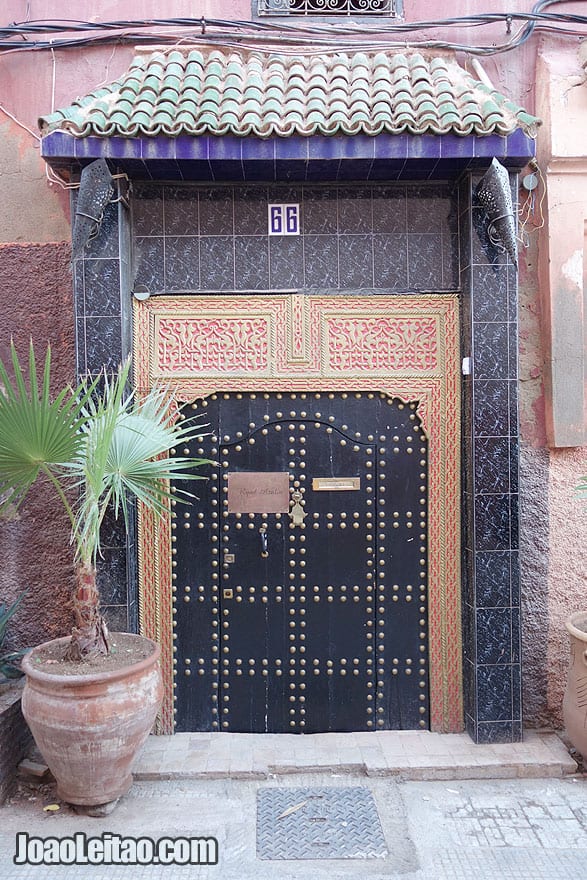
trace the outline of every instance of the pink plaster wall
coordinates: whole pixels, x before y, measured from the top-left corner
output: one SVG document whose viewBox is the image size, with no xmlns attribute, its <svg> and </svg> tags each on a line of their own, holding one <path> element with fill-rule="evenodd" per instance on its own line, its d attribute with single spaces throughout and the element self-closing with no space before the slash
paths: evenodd
<svg viewBox="0 0 587 880">
<path fill-rule="evenodd" d="M 115 78 L 124 71 L 133 55 L 132 46 L 88 46 L 83 48 L 49 52 L 0 54 L 0 80 L 3 84 L 3 104 L 34 130 L 38 116 L 60 106 L 66 106 L 73 98 Z M 204 0 L 195 7 L 191 0 L 178 0 L 172 4 L 145 0 L 115 0 L 93 3 L 88 0 L 74 0 L 68 5 L 67 18 L 95 22 L 173 17 L 204 17 L 246 21 L 251 19 L 251 0 Z M 533 106 L 533 81 L 536 43 L 535 39 L 516 51 L 483 59 L 483 65 L 496 88 L 503 89 L 532 112 Z M 431 4 L 425 0 L 405 0 L 405 21 L 423 21 L 438 18 L 531 8 L 531 4 L 501 0 L 456 0 L 452 3 Z M 504 25 L 500 23 L 477 28 L 426 28 L 417 37 L 430 39 L 437 38 L 471 46 L 481 42 L 486 45 L 503 44 L 508 38 Z M 4 22 L 23 22 L 28 14 L 31 20 L 56 19 L 55 4 L 50 0 L 5 0 L 2 11 Z M 578 2 L 565 5 L 565 12 L 582 5 Z M 471 69 L 470 60 L 463 55 L 460 59 Z M 169 33 L 168 29 L 154 29 L 155 33 Z M 400 42 L 417 38 L 400 36 Z"/>
<path fill-rule="evenodd" d="M 587 158 L 584 137 L 577 137 L 578 132 L 587 132 L 587 80 L 577 52 L 544 47 L 538 62 L 537 104 L 544 123 L 538 153 L 540 165 L 548 181 L 544 207 L 546 224 L 540 234 L 539 269 L 534 301 L 541 314 L 543 371 L 544 388 L 543 401 L 545 442 L 552 444 L 562 443 L 569 448 L 553 448 L 549 450 L 546 521 L 543 526 L 548 554 L 546 571 L 548 628 L 546 641 L 548 678 L 546 699 L 547 715 L 556 723 L 562 723 L 560 708 L 566 675 L 568 642 L 563 620 L 572 612 L 587 607 L 587 509 L 577 500 L 574 489 L 581 475 L 587 474 L 587 447 L 571 447 L 572 438 L 585 434 L 585 363 L 587 332 L 585 309 L 585 279 L 587 275 L 585 224 L 587 217 Z"/>
<path fill-rule="evenodd" d="M 549 672 L 547 698 L 554 722 L 562 724 L 561 705 L 565 685 L 569 644 L 564 624 L 565 620 L 573 611 L 587 609 L 587 506 L 576 498 L 574 489 L 581 475 L 587 475 L 587 448 L 567 450 L 551 450 L 550 458 L 548 494 L 549 500 L 549 563 L 548 586 L 549 623 L 548 644 L 548 666 Z"/>
</svg>

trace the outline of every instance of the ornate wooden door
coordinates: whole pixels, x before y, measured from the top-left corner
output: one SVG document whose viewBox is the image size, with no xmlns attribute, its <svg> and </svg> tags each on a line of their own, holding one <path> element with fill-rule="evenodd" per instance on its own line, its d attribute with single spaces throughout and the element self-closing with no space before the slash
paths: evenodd
<svg viewBox="0 0 587 880">
<path fill-rule="evenodd" d="M 166 690 L 158 730 L 310 730 L 427 727 L 448 732 L 462 729 L 459 425 L 460 421 L 458 297 L 453 295 L 313 296 L 298 294 L 165 296 L 134 303 L 135 383 L 139 394 L 161 381 L 189 413 L 204 409 L 215 434 L 190 451 L 216 458 L 221 464 L 191 510 L 177 504 L 171 517 L 160 520 L 139 510 L 139 610 L 141 631 L 160 642 Z M 238 490 L 259 496 L 253 506 L 233 502 Z M 277 491 L 277 507 L 258 505 L 260 495 Z"/>
<path fill-rule="evenodd" d="M 218 459 L 219 466 L 190 508 L 175 507 L 176 601 L 176 718 L 178 730 L 223 730 L 247 732 L 309 732 L 420 728 L 428 725 L 427 569 L 427 442 L 414 404 L 405 404 L 380 393 L 239 393 L 211 395 L 204 408 L 213 433 L 189 452 Z M 186 416 L 192 414 L 197 405 L 184 407 Z"/>
</svg>

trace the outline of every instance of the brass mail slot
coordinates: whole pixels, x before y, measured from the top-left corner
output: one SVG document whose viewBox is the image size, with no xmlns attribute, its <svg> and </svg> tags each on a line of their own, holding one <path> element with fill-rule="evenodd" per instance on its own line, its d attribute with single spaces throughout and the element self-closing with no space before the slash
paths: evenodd
<svg viewBox="0 0 587 880">
<path fill-rule="evenodd" d="M 360 490 L 360 477 L 351 477 L 347 478 L 339 477 L 325 477 L 323 478 L 313 478 L 312 483 L 312 487 L 314 491 L 355 491 Z"/>
</svg>

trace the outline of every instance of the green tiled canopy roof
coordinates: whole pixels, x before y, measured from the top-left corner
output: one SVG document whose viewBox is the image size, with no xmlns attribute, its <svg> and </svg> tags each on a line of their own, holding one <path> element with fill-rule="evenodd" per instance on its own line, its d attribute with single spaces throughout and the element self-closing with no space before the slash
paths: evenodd
<svg viewBox="0 0 587 880">
<path fill-rule="evenodd" d="M 267 137 L 276 136 L 409 134 L 506 135 L 520 128 L 531 135 L 539 121 L 492 88 L 476 80 L 449 55 L 429 57 L 419 53 L 341 53 L 317 56 L 264 55 L 257 52 L 174 50 L 138 55 L 120 79 L 75 101 L 70 107 L 40 118 L 43 135 L 58 129 L 76 136 L 131 137 L 226 135 Z"/>
</svg>

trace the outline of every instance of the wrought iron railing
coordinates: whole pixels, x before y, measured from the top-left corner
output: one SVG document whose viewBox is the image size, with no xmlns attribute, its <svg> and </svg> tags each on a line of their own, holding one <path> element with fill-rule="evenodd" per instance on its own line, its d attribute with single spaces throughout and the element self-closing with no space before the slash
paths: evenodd
<svg viewBox="0 0 587 880">
<path fill-rule="evenodd" d="M 357 15 L 373 15 L 394 16 L 396 12 L 396 0 L 257 0 L 257 12 L 259 16 L 274 15 L 344 15 L 348 16 Z"/>
</svg>

